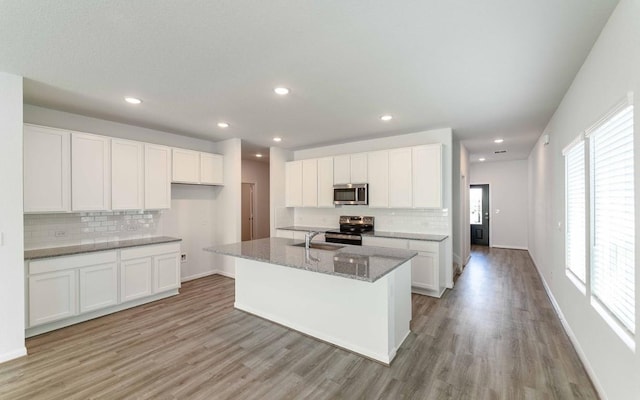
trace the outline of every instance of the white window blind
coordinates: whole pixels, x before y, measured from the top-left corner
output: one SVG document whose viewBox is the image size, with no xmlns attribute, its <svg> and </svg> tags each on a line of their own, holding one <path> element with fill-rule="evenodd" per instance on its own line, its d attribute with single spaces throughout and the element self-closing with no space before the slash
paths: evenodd
<svg viewBox="0 0 640 400">
<path fill-rule="evenodd" d="M 568 147 L 564 152 L 565 157 L 566 187 L 566 244 L 566 268 L 578 279 L 584 284 L 586 281 L 586 220 L 586 199 L 585 176 L 585 145 L 582 135 L 579 139 Z"/>
<path fill-rule="evenodd" d="M 589 133 L 591 158 L 592 240 L 591 283 L 592 295 L 598 301 L 633 334 L 635 330 L 635 254 L 634 250 L 635 236 L 634 195 L 633 106 L 629 105 L 606 120 Z"/>
</svg>

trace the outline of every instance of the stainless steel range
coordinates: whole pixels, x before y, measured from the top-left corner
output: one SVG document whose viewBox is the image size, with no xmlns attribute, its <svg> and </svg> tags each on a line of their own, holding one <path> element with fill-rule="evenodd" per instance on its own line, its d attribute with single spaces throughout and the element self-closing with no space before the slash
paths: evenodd
<svg viewBox="0 0 640 400">
<path fill-rule="evenodd" d="M 370 216 L 341 216 L 339 221 L 340 225 L 340 231 L 327 231 L 325 234 L 325 242 L 348 244 L 355 245 L 362 245 L 362 233 L 368 232 L 374 230 L 374 217 Z"/>
</svg>

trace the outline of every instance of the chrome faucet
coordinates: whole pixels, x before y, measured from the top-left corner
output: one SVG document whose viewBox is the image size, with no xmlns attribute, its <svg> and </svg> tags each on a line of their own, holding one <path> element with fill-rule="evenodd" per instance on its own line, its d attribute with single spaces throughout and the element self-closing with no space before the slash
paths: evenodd
<svg viewBox="0 0 640 400">
<path fill-rule="evenodd" d="M 305 234 L 305 248 L 309 250 L 310 246 L 311 241 L 314 237 L 323 232 L 317 231 L 310 231 L 306 233 Z"/>
</svg>

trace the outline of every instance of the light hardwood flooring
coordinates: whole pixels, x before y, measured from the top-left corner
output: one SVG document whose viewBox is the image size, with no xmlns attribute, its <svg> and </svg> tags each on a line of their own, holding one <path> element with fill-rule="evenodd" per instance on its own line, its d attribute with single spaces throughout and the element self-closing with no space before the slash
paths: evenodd
<svg viewBox="0 0 640 400">
<path fill-rule="evenodd" d="M 471 261 L 457 281 L 455 289 L 448 291 L 442 299 L 413 295 L 412 332 L 401 348 L 390 368 L 261 319 L 233 309 L 234 281 L 219 275 L 184 283 L 180 295 L 35 337 L 27 340 L 29 356 L 0 365 L 0 399 L 374 399 L 597 399 L 596 394 L 548 299 L 528 254 L 524 251 L 474 247 Z"/>
</svg>

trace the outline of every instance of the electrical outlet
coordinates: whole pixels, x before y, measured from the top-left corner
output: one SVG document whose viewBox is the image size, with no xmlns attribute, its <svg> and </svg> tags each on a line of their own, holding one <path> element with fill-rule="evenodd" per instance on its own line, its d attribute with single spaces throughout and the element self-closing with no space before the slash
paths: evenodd
<svg viewBox="0 0 640 400">
<path fill-rule="evenodd" d="M 187 254 L 185 253 L 183 254 L 181 254 L 181 262 L 183 263 L 187 262 Z"/>
<path fill-rule="evenodd" d="M 54 234 L 55 237 L 65 237 L 66 235 L 66 231 L 58 230 L 59 231 L 55 231 Z"/>
</svg>

